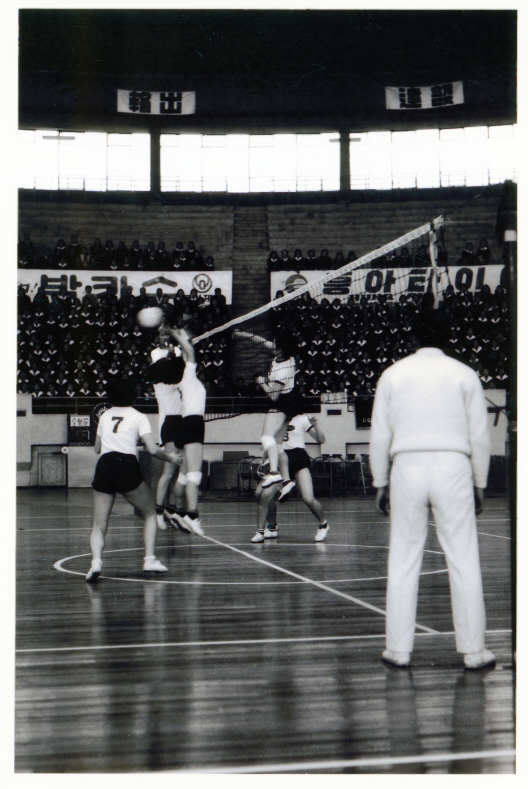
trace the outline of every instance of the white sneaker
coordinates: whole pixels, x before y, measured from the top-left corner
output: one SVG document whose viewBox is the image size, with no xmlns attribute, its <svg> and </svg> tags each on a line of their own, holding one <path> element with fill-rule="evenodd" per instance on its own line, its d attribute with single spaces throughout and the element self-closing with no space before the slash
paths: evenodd
<svg viewBox="0 0 528 789">
<path fill-rule="evenodd" d="M 162 573 L 167 572 L 168 568 L 163 565 L 154 555 L 150 557 L 145 557 L 143 565 L 143 570 L 150 572 Z"/>
<path fill-rule="evenodd" d="M 165 510 L 164 514 L 167 516 L 172 527 L 178 529 L 186 534 L 190 534 L 191 530 L 184 520 L 185 516 L 185 512 L 183 510 L 177 511 L 173 511 Z"/>
<path fill-rule="evenodd" d="M 264 542 L 265 537 L 264 535 L 264 531 L 257 531 L 253 538 L 251 538 L 251 542 L 254 543 L 259 543 Z"/>
<path fill-rule="evenodd" d="M 279 483 L 283 481 L 281 474 L 277 470 L 266 475 L 261 482 L 262 488 L 266 488 L 276 483 Z"/>
<path fill-rule="evenodd" d="M 278 498 L 278 502 L 284 501 L 293 490 L 297 484 L 291 480 L 287 480 L 282 484 Z"/>
<path fill-rule="evenodd" d="M 319 526 L 319 528 L 315 535 L 314 540 L 316 542 L 321 542 L 325 540 L 327 535 L 329 531 L 329 527 L 327 523 L 325 525 Z"/>
<path fill-rule="evenodd" d="M 266 527 L 264 531 L 264 539 L 273 539 L 278 537 L 278 529 L 276 528 L 272 529 L 267 526 Z"/>
<path fill-rule="evenodd" d="M 197 535 L 202 536 L 204 535 L 204 531 L 201 525 L 200 519 L 198 517 L 193 519 L 188 513 L 181 519 L 183 525 L 188 527 L 189 531 Z"/>
<path fill-rule="evenodd" d="M 483 650 L 475 653 L 468 653 L 464 654 L 464 665 L 466 670 L 479 670 L 485 668 L 491 668 L 495 666 L 496 658 L 492 652 L 484 648 Z"/>
<path fill-rule="evenodd" d="M 384 662 L 399 668 L 408 668 L 410 664 L 411 655 L 407 652 L 399 652 L 386 649 L 382 654 L 382 659 Z"/>
<path fill-rule="evenodd" d="M 95 582 L 99 577 L 101 573 L 102 565 L 102 560 L 94 559 L 92 561 L 90 569 L 84 579 L 88 582 Z"/>
</svg>

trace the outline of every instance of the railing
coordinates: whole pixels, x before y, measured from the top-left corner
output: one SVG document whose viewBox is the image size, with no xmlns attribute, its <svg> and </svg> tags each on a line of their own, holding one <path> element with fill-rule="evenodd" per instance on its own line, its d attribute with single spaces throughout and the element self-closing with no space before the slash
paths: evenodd
<svg viewBox="0 0 528 789">
<path fill-rule="evenodd" d="M 517 182 L 517 174 L 515 170 L 502 171 L 488 170 L 475 172 L 455 171 L 443 172 L 427 175 L 412 173 L 392 174 L 384 176 L 374 176 L 367 174 L 351 174 L 351 190 L 383 190 L 421 188 L 436 188 L 454 186 L 484 186 L 501 183 L 508 179 Z"/>
<path fill-rule="evenodd" d="M 226 418 L 249 413 L 266 413 L 269 408 L 269 399 L 263 396 L 248 397 L 226 396 L 208 396 L 205 417 L 206 421 L 222 418 Z M 105 397 L 90 396 L 82 397 L 78 396 L 70 397 L 42 397 L 32 396 L 32 414 L 70 414 L 89 415 L 97 405 L 106 402 Z M 157 401 L 154 397 L 148 398 L 138 397 L 133 406 L 142 413 L 151 414 L 158 413 Z M 305 411 L 309 413 L 319 413 L 321 409 L 321 397 L 303 397 L 303 406 Z"/>
<path fill-rule="evenodd" d="M 169 192 L 224 193 L 294 192 L 339 191 L 340 185 L 338 179 L 331 179 L 300 177 L 293 179 L 285 179 L 270 177 L 250 177 L 235 188 L 231 187 L 227 177 L 210 178 L 206 177 L 193 179 L 173 177 L 161 177 L 161 190 Z M 381 176 L 373 176 L 369 174 L 352 174 L 350 186 L 351 190 L 377 190 L 435 188 L 454 186 L 484 186 L 501 183 L 508 179 L 517 182 L 517 174 L 515 170 L 501 171 L 488 170 L 472 173 L 462 171 L 445 172 L 428 175 L 422 175 L 415 173 Z M 58 190 L 99 191 L 150 191 L 150 181 L 146 179 L 138 179 L 128 176 L 115 176 L 103 178 L 88 178 L 72 175 L 54 176 L 24 176 L 19 179 L 19 188 L 51 191 Z"/>
</svg>

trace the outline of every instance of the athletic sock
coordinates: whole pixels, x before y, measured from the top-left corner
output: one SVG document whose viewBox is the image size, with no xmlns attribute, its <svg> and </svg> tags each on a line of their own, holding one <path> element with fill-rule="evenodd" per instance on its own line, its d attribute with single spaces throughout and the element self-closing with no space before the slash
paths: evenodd
<svg viewBox="0 0 528 789">
<path fill-rule="evenodd" d="M 199 518 L 199 514 L 198 511 L 194 511 L 188 510 L 186 514 L 191 518 L 194 520 L 198 519 Z"/>
</svg>

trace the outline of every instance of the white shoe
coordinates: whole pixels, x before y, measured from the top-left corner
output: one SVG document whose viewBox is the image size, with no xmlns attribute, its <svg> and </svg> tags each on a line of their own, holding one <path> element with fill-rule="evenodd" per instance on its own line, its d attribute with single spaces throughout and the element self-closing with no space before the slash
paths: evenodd
<svg viewBox="0 0 528 789">
<path fill-rule="evenodd" d="M 154 555 L 150 557 L 145 557 L 143 565 L 143 570 L 150 572 L 162 573 L 167 572 L 168 568 L 163 565 Z"/>
<path fill-rule="evenodd" d="M 189 534 L 191 533 L 191 530 L 184 520 L 185 516 L 185 511 L 182 510 L 178 511 L 174 510 L 174 511 L 165 510 L 164 513 L 167 516 L 172 527 L 178 529 L 182 532 Z"/>
<path fill-rule="evenodd" d="M 188 527 L 189 531 L 197 535 L 201 536 L 205 535 L 199 518 L 192 518 L 188 513 L 181 519 L 183 525 Z"/>
<path fill-rule="evenodd" d="M 92 561 L 90 569 L 84 579 L 88 582 L 95 582 L 99 577 L 101 573 L 102 565 L 102 560 L 94 559 Z"/>
<path fill-rule="evenodd" d="M 277 471 L 271 472 L 264 477 L 261 483 L 262 488 L 266 488 L 276 483 L 279 483 L 283 481 L 281 474 Z"/>
<path fill-rule="evenodd" d="M 264 542 L 265 537 L 264 535 L 264 531 L 257 531 L 253 538 L 251 538 L 251 542 L 254 543 L 259 543 Z"/>
<path fill-rule="evenodd" d="M 384 662 L 399 668 L 408 668 L 410 664 L 411 655 L 407 652 L 399 652 L 386 649 L 382 654 L 382 659 Z"/>
<path fill-rule="evenodd" d="M 324 525 L 319 527 L 318 531 L 317 531 L 315 536 L 314 539 L 315 542 L 321 542 L 325 540 L 327 535 L 329 531 L 329 527 L 327 523 Z"/>
<path fill-rule="evenodd" d="M 264 539 L 274 539 L 278 537 L 278 529 L 276 528 L 272 529 L 267 526 L 266 525 L 264 532 Z"/>
<path fill-rule="evenodd" d="M 291 480 L 287 480 L 282 484 L 278 498 L 278 502 L 284 501 L 293 490 L 297 484 Z"/>
<path fill-rule="evenodd" d="M 480 651 L 475 653 L 468 653 L 464 654 L 464 665 L 466 670 L 479 670 L 485 668 L 491 668 L 495 666 L 496 658 L 492 652 L 486 649 Z"/>
</svg>

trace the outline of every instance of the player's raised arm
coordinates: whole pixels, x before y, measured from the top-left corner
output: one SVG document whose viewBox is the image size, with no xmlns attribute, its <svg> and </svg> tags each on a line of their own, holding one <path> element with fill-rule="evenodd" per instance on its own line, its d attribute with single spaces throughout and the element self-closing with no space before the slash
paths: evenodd
<svg viewBox="0 0 528 789">
<path fill-rule="evenodd" d="M 181 347 L 185 360 L 194 363 L 195 361 L 195 352 L 189 334 L 183 329 L 169 329 L 169 333 Z"/>
<path fill-rule="evenodd" d="M 252 341 L 258 345 L 263 345 L 269 350 L 275 352 L 277 348 L 274 342 L 267 340 L 259 335 L 254 334 L 246 331 L 234 330 L 232 334 L 234 338 L 244 338 L 248 339 Z"/>
</svg>

